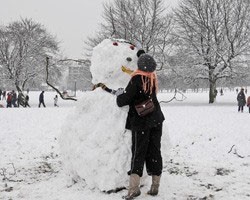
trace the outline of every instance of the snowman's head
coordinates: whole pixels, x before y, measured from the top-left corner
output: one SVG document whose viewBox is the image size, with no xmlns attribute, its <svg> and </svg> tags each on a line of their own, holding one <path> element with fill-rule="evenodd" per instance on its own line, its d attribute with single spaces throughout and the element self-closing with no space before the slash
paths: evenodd
<svg viewBox="0 0 250 200">
<path fill-rule="evenodd" d="M 137 62 L 138 58 L 137 55 L 138 49 L 133 45 L 123 40 L 119 40 L 105 39 L 93 49 L 93 54 L 91 60 L 91 64 L 90 69 L 92 76 L 92 84 L 102 83 L 111 88 L 116 89 L 120 87 L 126 87 L 131 77 L 126 73 L 121 70 L 122 65 L 123 66 L 127 67 L 133 70 L 137 69 Z"/>
</svg>

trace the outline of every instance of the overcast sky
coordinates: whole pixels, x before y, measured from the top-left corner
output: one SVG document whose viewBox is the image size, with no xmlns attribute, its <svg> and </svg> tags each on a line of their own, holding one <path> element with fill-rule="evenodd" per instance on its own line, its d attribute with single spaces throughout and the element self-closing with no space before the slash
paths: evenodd
<svg viewBox="0 0 250 200">
<path fill-rule="evenodd" d="M 79 58 L 83 57 L 83 43 L 87 36 L 93 34 L 98 27 L 98 23 L 102 22 L 103 3 L 111 0 L 0 0 L 0 25 L 7 25 L 8 23 L 21 18 L 31 18 L 35 21 L 41 23 L 51 34 L 55 35 L 60 42 L 61 48 L 63 53 L 67 56 L 71 58 Z M 167 5 L 175 5 L 178 0 L 165 0 Z"/>
</svg>

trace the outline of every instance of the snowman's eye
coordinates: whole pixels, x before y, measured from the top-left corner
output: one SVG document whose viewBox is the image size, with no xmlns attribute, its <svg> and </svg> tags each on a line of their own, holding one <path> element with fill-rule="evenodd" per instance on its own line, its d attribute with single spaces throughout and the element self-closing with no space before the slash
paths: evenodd
<svg viewBox="0 0 250 200">
<path fill-rule="evenodd" d="M 134 50 L 135 46 L 133 45 L 131 45 L 130 48 L 132 50 Z"/>
</svg>

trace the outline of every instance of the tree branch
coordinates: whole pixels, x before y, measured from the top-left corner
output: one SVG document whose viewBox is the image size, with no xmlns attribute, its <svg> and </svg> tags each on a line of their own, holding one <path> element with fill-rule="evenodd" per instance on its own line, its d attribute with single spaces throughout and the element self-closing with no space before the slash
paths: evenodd
<svg viewBox="0 0 250 200">
<path fill-rule="evenodd" d="M 72 100 L 76 101 L 78 100 L 72 97 L 66 97 L 55 87 L 51 84 L 50 85 L 48 78 L 49 80 L 48 76 L 49 78 L 49 69 L 48 71 L 49 63 L 49 57 L 46 57 L 46 83 L 51 87 L 59 94 L 62 99 L 67 100 Z"/>
<path fill-rule="evenodd" d="M 167 101 L 161 101 L 158 103 L 169 103 L 174 100 L 179 101 L 183 101 L 187 98 L 183 93 L 179 91 L 175 88 L 175 92 L 173 97 L 169 100 Z M 179 99 L 175 96 L 177 96 L 177 93 L 181 94 L 182 98 L 180 99 Z"/>
<path fill-rule="evenodd" d="M 233 154 L 234 154 L 240 158 L 244 158 L 244 156 L 242 156 L 239 154 L 238 153 L 236 149 L 237 148 L 234 148 L 236 146 L 234 145 L 233 145 L 228 153 L 231 153 L 233 151 L 233 147 L 234 149 L 234 150 Z"/>
</svg>

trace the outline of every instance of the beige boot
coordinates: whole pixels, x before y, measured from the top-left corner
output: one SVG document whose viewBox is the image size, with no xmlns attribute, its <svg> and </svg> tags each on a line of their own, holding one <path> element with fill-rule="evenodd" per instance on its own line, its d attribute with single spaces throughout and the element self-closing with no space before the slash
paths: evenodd
<svg viewBox="0 0 250 200">
<path fill-rule="evenodd" d="M 159 190 L 160 180 L 161 176 L 159 176 L 153 175 L 152 178 L 152 184 L 150 190 L 146 193 L 152 196 L 156 196 L 157 195 Z"/>
<path fill-rule="evenodd" d="M 125 196 L 125 199 L 127 200 L 131 200 L 135 197 L 139 196 L 141 194 L 140 189 L 140 176 L 136 174 L 131 174 L 130 177 L 129 184 L 129 188 L 127 196 Z"/>
</svg>

